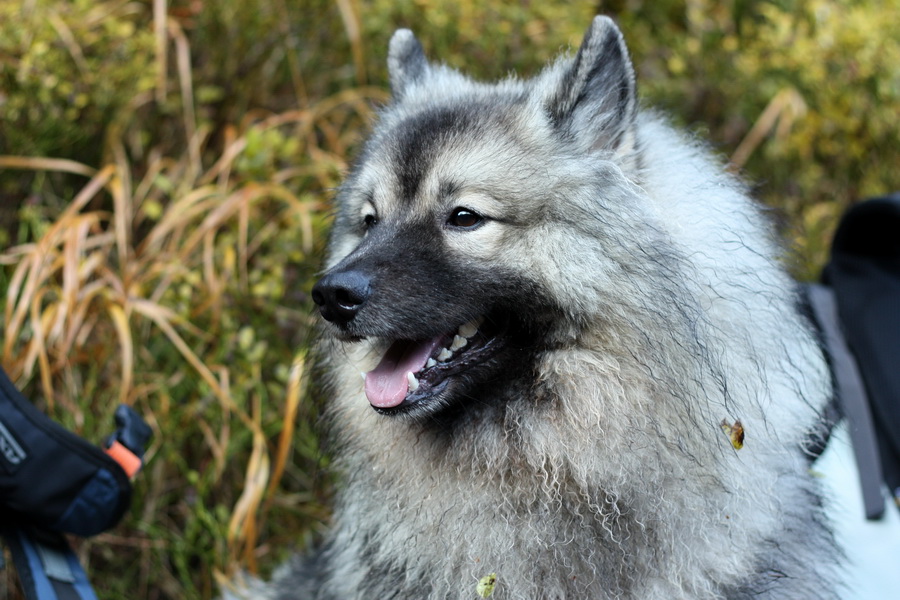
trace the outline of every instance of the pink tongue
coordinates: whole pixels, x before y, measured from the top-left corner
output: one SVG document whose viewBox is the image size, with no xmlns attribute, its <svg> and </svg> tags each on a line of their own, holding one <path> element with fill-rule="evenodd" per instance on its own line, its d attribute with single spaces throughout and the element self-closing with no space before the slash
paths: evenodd
<svg viewBox="0 0 900 600">
<path fill-rule="evenodd" d="M 365 379 L 365 391 L 367 398 L 372 405 L 379 408 L 390 408 L 395 407 L 402 403 L 408 392 L 409 383 L 407 377 L 408 372 L 416 373 L 423 368 L 427 360 L 441 341 L 440 337 L 427 341 L 397 341 L 387 351 L 376 368 L 367 373 Z"/>
</svg>

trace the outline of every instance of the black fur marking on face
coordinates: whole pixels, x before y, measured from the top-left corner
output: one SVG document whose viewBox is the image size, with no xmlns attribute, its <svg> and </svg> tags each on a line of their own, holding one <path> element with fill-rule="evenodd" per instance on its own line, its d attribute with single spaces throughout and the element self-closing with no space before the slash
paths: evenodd
<svg viewBox="0 0 900 600">
<path fill-rule="evenodd" d="M 443 147 L 454 139 L 476 127 L 479 119 L 476 112 L 471 107 L 447 106 L 427 110 L 413 115 L 401 123 L 395 132 L 396 138 L 395 164 L 400 190 L 400 199 L 408 203 L 414 200 L 418 194 L 422 178 L 427 174 Z"/>
<path fill-rule="evenodd" d="M 400 406 L 378 410 L 384 414 L 429 421 L 440 413 L 451 414 L 492 403 L 494 382 L 518 378 L 522 368 L 532 368 L 533 358 L 546 339 L 547 325 L 558 312 L 552 307 L 547 295 L 533 282 L 493 266 L 477 266 L 465 257 L 456 256 L 443 240 L 444 233 L 431 216 L 399 224 L 386 220 L 370 230 L 357 249 L 327 273 L 325 277 L 347 277 L 350 272 L 364 277 L 369 285 L 365 301 L 355 308 L 352 319 L 332 320 L 331 331 L 340 339 L 347 341 L 370 339 L 383 357 L 390 352 L 399 357 L 405 348 L 431 340 L 441 340 L 432 357 L 436 362 L 417 369 L 414 374 L 420 381 L 420 388 L 411 390 Z M 450 348 L 461 326 L 472 322 L 483 316 L 476 333 L 462 333 L 469 343 L 453 350 L 451 358 L 437 356 L 442 348 Z M 521 302 L 523 296 L 531 299 L 526 305 Z"/>
</svg>

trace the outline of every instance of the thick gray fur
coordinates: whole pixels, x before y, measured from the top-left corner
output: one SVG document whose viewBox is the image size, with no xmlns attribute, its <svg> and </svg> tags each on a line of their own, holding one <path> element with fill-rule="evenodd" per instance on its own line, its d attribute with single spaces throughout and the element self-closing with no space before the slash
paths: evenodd
<svg viewBox="0 0 900 600">
<path fill-rule="evenodd" d="M 826 363 L 798 308 L 794 285 L 784 271 L 766 218 L 741 185 L 705 149 L 637 105 L 634 72 L 621 34 L 611 19 L 596 17 L 575 57 L 562 57 L 532 79 L 481 83 L 425 59 L 420 43 L 405 29 L 391 39 L 389 62 L 394 101 L 385 107 L 357 163 L 340 190 L 326 265 L 329 273 L 353 268 L 373 274 L 371 297 L 350 325 L 324 327 L 321 347 L 329 397 L 327 413 L 342 483 L 330 533 L 317 550 L 286 565 L 267 585 L 256 581 L 244 597 L 284 600 L 474 600 L 479 578 L 497 573 L 492 600 L 685 599 L 827 600 L 839 597 L 840 564 L 802 444 L 816 429 L 831 392 Z M 478 312 L 509 315 L 517 336 L 490 377 L 464 374 L 452 382 L 460 392 L 405 415 L 381 414 L 368 404 L 359 373 L 372 370 L 392 339 L 422 339 L 478 316 Z M 485 217 L 470 230 L 449 225 L 447 214 L 460 205 Z M 720 424 L 742 422 L 746 443 L 736 450 Z"/>
</svg>

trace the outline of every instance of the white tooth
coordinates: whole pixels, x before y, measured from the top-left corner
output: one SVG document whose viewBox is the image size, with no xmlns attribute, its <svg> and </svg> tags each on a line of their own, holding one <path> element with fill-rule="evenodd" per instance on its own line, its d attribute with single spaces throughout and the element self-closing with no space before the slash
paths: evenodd
<svg viewBox="0 0 900 600">
<path fill-rule="evenodd" d="M 426 368 L 434 367 L 437 363 L 434 358 L 429 358 L 426 362 Z"/>
<path fill-rule="evenodd" d="M 452 351 L 456 351 L 465 346 L 469 342 L 466 338 L 456 335 L 453 340 L 451 345 L 449 349 Z"/>
<path fill-rule="evenodd" d="M 443 348 L 437 357 L 438 361 L 445 361 L 451 357 L 452 356 L 452 352 L 446 348 Z"/>
<path fill-rule="evenodd" d="M 367 376 L 366 372 L 360 371 L 360 374 L 363 380 L 365 381 Z"/>
<path fill-rule="evenodd" d="M 459 327 L 458 334 L 465 338 L 470 338 L 478 331 L 478 327 L 480 323 L 480 319 L 468 322 Z"/>
<path fill-rule="evenodd" d="M 407 372 L 408 388 L 409 392 L 415 392 L 419 387 L 419 382 L 411 371 Z"/>
</svg>

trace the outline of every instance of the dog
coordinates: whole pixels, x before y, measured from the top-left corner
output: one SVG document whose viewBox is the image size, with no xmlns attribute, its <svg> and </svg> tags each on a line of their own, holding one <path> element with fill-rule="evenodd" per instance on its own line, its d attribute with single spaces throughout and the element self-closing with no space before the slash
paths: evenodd
<svg viewBox="0 0 900 600">
<path fill-rule="evenodd" d="M 325 269 L 312 294 L 325 322 L 321 351 L 336 466 L 343 477 L 331 532 L 314 554 L 289 562 L 253 596 L 280 599 L 582 599 L 827 599 L 839 597 L 841 556 L 826 521 L 818 484 L 810 474 L 806 442 L 824 427 L 822 413 L 832 396 L 828 367 L 800 305 L 797 288 L 780 264 L 781 251 L 766 215 L 741 184 L 702 146 L 638 105 L 634 69 L 622 34 L 611 19 L 595 17 L 575 55 L 561 57 L 532 79 L 481 83 L 428 59 L 410 30 L 398 30 L 390 40 L 388 63 L 392 96 L 339 192 Z"/>
</svg>

